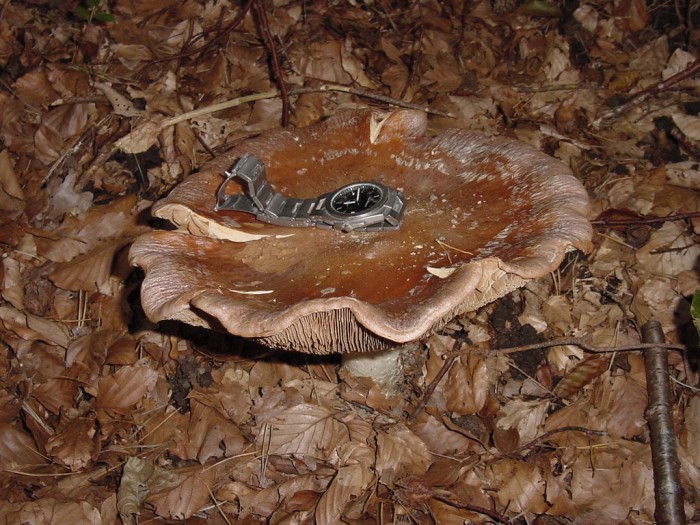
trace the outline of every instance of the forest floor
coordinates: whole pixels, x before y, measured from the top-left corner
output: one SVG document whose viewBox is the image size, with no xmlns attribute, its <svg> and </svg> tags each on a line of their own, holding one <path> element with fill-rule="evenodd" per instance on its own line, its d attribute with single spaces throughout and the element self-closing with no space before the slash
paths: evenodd
<svg viewBox="0 0 700 525">
<path fill-rule="evenodd" d="M 547 2 L 395 0 L 252 1 L 247 12 L 224 1 L 5 1 L 0 8 L 0 245 L 2 256 L 0 315 L 0 524 L 305 523 L 433 523 L 646 524 L 654 522 L 654 495 L 644 359 L 641 351 L 594 353 L 572 343 L 507 353 L 495 349 L 575 337 L 601 348 L 638 346 L 641 326 L 651 319 L 661 323 L 667 342 L 685 345 L 687 352 L 669 352 L 674 420 L 688 522 L 700 523 L 700 405 L 696 335 L 690 322 L 690 298 L 700 286 L 700 81 L 697 77 L 698 3 L 681 1 L 603 0 Z M 571 252 L 560 269 L 473 313 L 462 315 L 422 343 L 423 353 L 402 396 L 386 397 L 371 382 L 344 377 L 338 359 L 269 352 L 256 358 L 245 342 L 181 325 L 153 325 L 139 308 L 140 273 L 127 264 L 128 247 L 138 235 L 163 226 L 149 219 L 149 207 L 206 162 L 245 137 L 282 126 L 311 126 L 343 108 L 393 109 L 405 102 L 428 108 L 431 134 L 454 126 L 522 140 L 568 165 L 590 194 L 594 235 L 591 253 Z M 467 342 L 457 360 L 448 359 L 456 337 Z M 289 109 L 277 91 L 281 76 L 289 92 Z M 432 382 L 447 361 L 452 365 L 440 382 Z"/>
</svg>

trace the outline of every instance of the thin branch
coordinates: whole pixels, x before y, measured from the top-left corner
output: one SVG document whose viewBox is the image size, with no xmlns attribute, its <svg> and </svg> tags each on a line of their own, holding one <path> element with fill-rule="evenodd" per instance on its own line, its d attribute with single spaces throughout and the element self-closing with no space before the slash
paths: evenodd
<svg viewBox="0 0 700 525">
<path fill-rule="evenodd" d="M 546 432 L 543 434 L 507 453 L 509 456 L 531 448 L 537 444 L 547 439 L 555 434 L 565 432 L 580 432 L 589 435 L 606 436 L 609 434 L 605 431 L 593 430 L 577 426 L 566 426 Z"/>
<path fill-rule="evenodd" d="M 594 122 L 594 127 L 598 127 L 603 124 L 620 117 L 623 114 L 640 105 L 649 99 L 667 90 L 673 85 L 694 75 L 700 68 L 700 60 L 697 60 L 684 70 L 676 74 L 665 80 L 659 82 L 653 86 L 640 91 L 633 96 L 625 103 L 605 113 Z"/>
<path fill-rule="evenodd" d="M 675 214 L 664 217 L 643 217 L 628 219 L 598 219 L 591 221 L 591 224 L 595 226 L 614 226 L 637 225 L 655 224 L 664 222 L 684 220 L 700 217 L 700 211 L 691 212 Z"/>
<path fill-rule="evenodd" d="M 512 522 L 506 517 L 496 512 L 481 506 L 471 504 L 463 503 L 453 498 L 434 491 L 433 494 L 434 498 L 456 508 L 458 508 L 485 515 L 494 521 L 506 525 L 512 525 Z"/>
<path fill-rule="evenodd" d="M 649 426 L 655 490 L 655 517 L 658 525 L 684 525 L 686 521 L 683 498 L 683 490 L 680 478 L 680 463 L 678 458 L 677 445 L 673 421 L 673 399 L 668 370 L 668 353 L 661 343 L 665 339 L 660 322 L 651 320 L 642 326 L 643 341 L 652 345 L 644 351 L 647 381 L 648 405 L 645 413 Z"/>
<path fill-rule="evenodd" d="M 257 23 L 257 27 L 264 41 L 270 57 L 273 73 L 279 89 L 282 101 L 282 112 L 281 127 L 288 127 L 289 119 L 290 106 L 288 89 L 282 73 L 282 69 L 280 65 L 279 56 L 275 40 L 270 30 L 266 13 L 261 0 L 252 0 L 252 9 Z"/>
<path fill-rule="evenodd" d="M 588 352 L 595 353 L 628 352 L 660 347 L 671 350 L 685 351 L 686 347 L 683 345 L 673 344 L 641 343 L 630 345 L 625 345 L 614 347 L 598 347 L 591 345 L 585 338 L 557 338 L 552 340 L 534 344 L 498 349 L 491 349 L 483 351 L 489 355 L 507 355 L 515 353 L 557 346 L 564 346 L 568 345 L 577 346 Z"/>
<path fill-rule="evenodd" d="M 459 355 L 462 344 L 461 338 L 456 338 L 453 345 L 452 349 L 438 373 L 425 390 L 425 391 L 420 401 L 408 417 L 408 421 L 413 421 L 424 408 L 432 395 L 437 386 L 449 370 Z"/>
</svg>

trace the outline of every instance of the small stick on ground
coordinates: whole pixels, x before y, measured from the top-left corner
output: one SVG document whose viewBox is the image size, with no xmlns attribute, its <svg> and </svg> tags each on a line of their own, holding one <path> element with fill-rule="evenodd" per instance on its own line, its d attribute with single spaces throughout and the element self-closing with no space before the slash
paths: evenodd
<svg viewBox="0 0 700 525">
<path fill-rule="evenodd" d="M 652 86 L 637 93 L 625 103 L 618 107 L 608 111 L 598 118 L 594 123 L 594 127 L 598 127 L 620 117 L 623 114 L 645 102 L 647 100 L 667 90 L 673 85 L 694 75 L 700 68 L 700 60 L 697 60 L 684 70 Z"/>
<path fill-rule="evenodd" d="M 436 376 L 426 389 L 419 403 L 407 418 L 410 421 L 414 420 L 420 412 L 427 404 L 435 389 L 440 382 L 449 370 L 454 362 L 460 354 L 460 350 L 462 346 L 462 341 L 458 338 L 456 338 L 451 351 L 445 361 L 442 367 Z"/>
<path fill-rule="evenodd" d="M 275 40 L 270 30 L 266 13 L 263 4 L 261 0 L 252 0 L 252 10 L 255 17 L 258 29 L 269 53 L 274 77 L 278 86 L 282 102 L 282 112 L 281 127 L 288 127 L 290 109 L 289 94 L 287 86 L 283 76 L 282 69 L 280 65 L 279 54 Z"/>
<path fill-rule="evenodd" d="M 644 350 L 648 396 L 649 400 L 645 415 L 649 424 L 655 491 L 655 517 L 658 525 L 683 525 L 687 522 L 684 510 L 683 491 L 680 479 L 680 463 L 678 459 L 676 439 L 673 422 L 673 398 L 669 379 L 667 350 L 661 344 L 665 338 L 660 323 L 652 320 L 643 325 L 642 330 L 643 341 L 657 345 Z"/>
</svg>

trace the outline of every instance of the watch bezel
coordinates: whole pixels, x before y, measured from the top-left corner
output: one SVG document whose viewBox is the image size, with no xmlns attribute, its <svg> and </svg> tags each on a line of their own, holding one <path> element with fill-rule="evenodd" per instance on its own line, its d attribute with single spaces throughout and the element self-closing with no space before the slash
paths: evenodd
<svg viewBox="0 0 700 525">
<path fill-rule="evenodd" d="M 326 212 L 331 216 L 343 220 L 348 220 L 368 217 L 374 214 L 384 206 L 388 199 L 388 190 L 386 186 L 372 181 L 360 181 L 348 184 L 337 189 L 331 192 L 324 205 Z M 345 213 L 337 210 L 334 206 L 334 200 L 342 193 L 350 189 L 357 187 L 364 187 L 369 185 L 379 191 L 380 195 L 379 200 L 369 207 L 361 211 L 350 213 Z"/>
</svg>

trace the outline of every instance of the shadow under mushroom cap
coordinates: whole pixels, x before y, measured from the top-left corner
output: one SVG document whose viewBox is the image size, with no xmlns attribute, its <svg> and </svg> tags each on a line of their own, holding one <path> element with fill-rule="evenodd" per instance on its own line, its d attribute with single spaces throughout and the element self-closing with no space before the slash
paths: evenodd
<svg viewBox="0 0 700 525">
<path fill-rule="evenodd" d="M 139 237 L 131 249 L 130 260 L 146 270 L 141 299 L 147 315 L 154 321 L 169 319 L 220 329 L 276 347 L 312 353 L 372 351 L 415 340 L 457 315 L 477 308 L 558 267 L 566 251 L 575 248 L 588 251 L 592 232 L 587 216 L 587 193 L 565 165 L 522 142 L 485 136 L 479 132 L 455 129 L 427 138 L 425 114 L 398 110 L 379 122 L 370 110 L 341 111 L 327 121 L 305 128 L 271 131 L 243 142 L 176 187 L 169 196 L 154 205 L 153 213 L 178 225 L 177 232 L 154 232 Z M 374 180 L 403 191 L 408 205 L 404 221 L 399 231 L 346 233 L 312 228 L 286 228 L 258 222 L 253 216 L 238 212 L 214 212 L 215 196 L 224 174 L 244 152 L 253 154 L 265 163 L 268 179 L 276 191 L 295 198 L 310 198 L 358 180 Z M 243 192 L 234 182 L 228 186 L 233 192 Z"/>
</svg>

